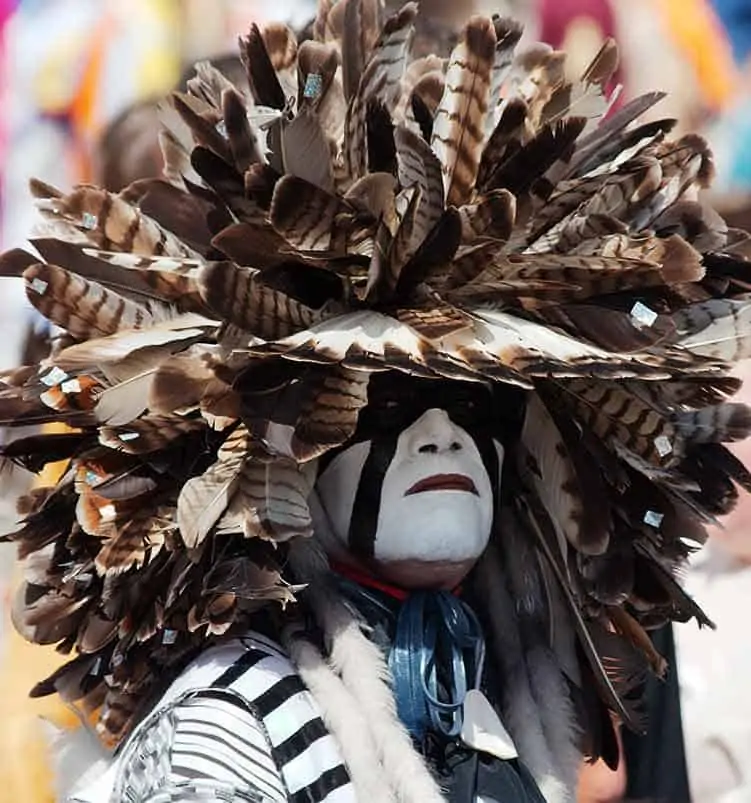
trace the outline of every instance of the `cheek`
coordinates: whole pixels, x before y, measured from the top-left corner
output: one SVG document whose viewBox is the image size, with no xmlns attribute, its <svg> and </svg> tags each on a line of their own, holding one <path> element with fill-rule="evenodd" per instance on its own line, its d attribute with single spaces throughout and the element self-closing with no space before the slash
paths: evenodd
<svg viewBox="0 0 751 803">
<path fill-rule="evenodd" d="M 314 527 L 318 530 L 317 524 L 326 526 L 342 544 L 347 545 L 350 523 L 355 499 L 363 467 L 370 450 L 370 441 L 363 441 L 352 446 L 337 456 L 326 468 L 319 477 L 316 484 L 319 500 L 329 521 L 318 523 L 314 521 Z"/>
</svg>

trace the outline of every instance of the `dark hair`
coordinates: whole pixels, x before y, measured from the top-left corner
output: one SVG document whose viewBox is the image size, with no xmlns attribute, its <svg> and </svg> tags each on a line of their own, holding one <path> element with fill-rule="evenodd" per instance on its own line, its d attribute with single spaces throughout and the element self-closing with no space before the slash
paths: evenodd
<svg viewBox="0 0 751 803">
<path fill-rule="evenodd" d="M 163 162 L 159 145 L 159 128 L 158 101 L 154 99 L 145 99 L 128 106 L 108 125 L 98 142 L 94 158 L 95 181 L 109 191 L 118 192 L 138 179 L 158 177 L 162 173 Z"/>
</svg>

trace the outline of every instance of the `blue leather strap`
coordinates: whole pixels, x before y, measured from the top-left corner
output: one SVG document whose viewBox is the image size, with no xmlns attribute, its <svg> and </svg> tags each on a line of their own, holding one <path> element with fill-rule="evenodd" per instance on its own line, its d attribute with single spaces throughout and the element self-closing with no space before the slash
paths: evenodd
<svg viewBox="0 0 751 803">
<path fill-rule="evenodd" d="M 445 591 L 419 591 L 410 595 L 400 608 L 389 658 L 398 713 L 413 737 L 421 740 L 429 729 L 452 738 L 459 734 L 462 724 L 462 707 L 467 690 L 479 687 L 485 655 L 485 646 L 481 627 L 472 609 L 455 596 Z"/>
</svg>

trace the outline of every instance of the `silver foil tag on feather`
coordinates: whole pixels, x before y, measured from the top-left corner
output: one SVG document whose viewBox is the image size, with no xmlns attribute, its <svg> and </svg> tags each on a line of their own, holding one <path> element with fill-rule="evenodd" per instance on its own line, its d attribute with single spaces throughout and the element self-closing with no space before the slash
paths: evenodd
<svg viewBox="0 0 751 803">
<path fill-rule="evenodd" d="M 48 283 L 43 280 L 38 278 L 34 278 L 28 285 L 31 290 L 39 295 L 44 295 L 48 287 Z"/>
<path fill-rule="evenodd" d="M 172 645 L 176 642 L 177 636 L 177 631 L 170 629 L 164 629 L 162 636 L 162 644 L 168 646 Z"/>
<path fill-rule="evenodd" d="M 323 88 L 323 76 L 319 73 L 309 73 L 306 78 L 303 94 L 304 98 L 314 100 L 320 96 Z"/>
<path fill-rule="evenodd" d="M 118 435 L 118 439 L 122 442 L 129 442 L 138 439 L 140 436 L 140 434 L 136 432 L 123 432 Z"/>
<path fill-rule="evenodd" d="M 93 230 L 97 228 L 98 222 L 98 217 L 92 213 L 88 212 L 83 212 L 81 220 L 81 224 L 83 228 L 89 230 Z"/>
<path fill-rule="evenodd" d="M 630 315 L 637 329 L 648 328 L 654 325 L 659 315 L 653 310 L 641 302 L 637 301 L 631 309 Z"/>
<path fill-rule="evenodd" d="M 102 664 L 102 658 L 98 657 L 95 661 L 90 670 L 88 675 L 95 676 L 99 675 Z"/>
<path fill-rule="evenodd" d="M 652 510 L 647 510 L 645 514 L 643 519 L 644 523 L 656 529 L 660 528 L 665 515 Z"/>
<path fill-rule="evenodd" d="M 64 381 L 60 386 L 60 389 L 63 394 L 76 393 L 80 393 L 82 389 L 79 379 L 75 378 Z"/>
<path fill-rule="evenodd" d="M 41 378 L 41 382 L 48 387 L 53 387 L 60 384 L 69 378 L 67 373 L 57 366 L 56 366 L 44 376 Z"/>
<path fill-rule="evenodd" d="M 227 130 L 225 121 L 222 119 L 216 124 L 215 129 L 224 139 L 228 138 Z"/>
<path fill-rule="evenodd" d="M 673 451 L 673 447 L 668 437 L 664 435 L 659 435 L 654 441 L 655 447 L 660 457 L 665 457 Z"/>
</svg>

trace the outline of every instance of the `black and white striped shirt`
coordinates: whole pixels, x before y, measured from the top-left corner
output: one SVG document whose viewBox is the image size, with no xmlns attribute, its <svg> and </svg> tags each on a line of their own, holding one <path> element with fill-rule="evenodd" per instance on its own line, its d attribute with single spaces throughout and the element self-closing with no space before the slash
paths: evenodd
<svg viewBox="0 0 751 803">
<path fill-rule="evenodd" d="M 71 802 L 156 803 L 199 801 L 250 801 L 254 803 L 356 803 L 355 792 L 333 736 L 326 730 L 315 701 L 290 662 L 277 645 L 259 635 L 253 634 L 207 650 L 179 676 L 152 712 L 134 732 L 115 762 L 107 796 L 102 796 L 102 779 L 98 779 L 97 788 L 74 794 Z"/>
</svg>

